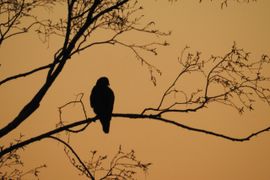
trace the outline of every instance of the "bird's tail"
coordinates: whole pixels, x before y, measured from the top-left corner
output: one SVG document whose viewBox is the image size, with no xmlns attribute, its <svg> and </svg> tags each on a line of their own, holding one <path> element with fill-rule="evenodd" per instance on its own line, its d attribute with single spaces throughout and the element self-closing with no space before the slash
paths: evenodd
<svg viewBox="0 0 270 180">
<path fill-rule="evenodd" d="M 102 125 L 103 131 L 104 133 L 108 134 L 110 129 L 110 125 L 111 117 L 109 116 L 101 116 L 100 119 L 100 121 Z"/>
</svg>

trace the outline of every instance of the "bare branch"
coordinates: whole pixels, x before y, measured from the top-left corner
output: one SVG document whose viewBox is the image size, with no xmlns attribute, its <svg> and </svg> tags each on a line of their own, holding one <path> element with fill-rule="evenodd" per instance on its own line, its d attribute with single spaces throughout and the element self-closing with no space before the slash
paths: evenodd
<svg viewBox="0 0 270 180">
<path fill-rule="evenodd" d="M 79 93 L 74 101 L 71 101 L 65 104 L 58 108 L 59 114 L 59 121 L 56 126 L 57 127 L 61 127 L 65 126 L 62 116 L 62 113 L 63 109 L 70 105 L 74 105 L 79 104 L 80 108 L 81 107 L 83 114 L 85 118 L 86 121 L 88 118 L 84 104 L 82 101 L 82 99 L 84 95 L 84 93 Z M 69 129 L 66 131 L 74 133 L 78 133 L 85 130 L 89 125 L 91 123 L 87 123 L 86 125 L 81 128 L 77 130 Z M 79 99 L 76 98 L 78 98 L 79 96 Z"/>
<path fill-rule="evenodd" d="M 52 136 L 48 136 L 48 138 L 51 138 L 65 145 L 65 147 L 67 147 L 77 159 L 81 165 L 82 167 L 83 165 L 84 171 L 82 171 L 87 173 L 87 177 L 89 177 L 93 180 L 95 179 L 88 169 L 79 156 L 73 148 L 67 143 L 59 138 Z M 65 148 L 65 152 L 67 151 Z"/>
<path fill-rule="evenodd" d="M 230 2 L 243 3 L 257 2 L 257 0 L 218 0 L 220 3 L 221 9 L 225 8 L 223 7 L 228 7 L 228 5 Z M 199 3 L 201 3 L 207 0 L 199 0 Z M 169 0 L 169 2 L 178 1 L 176 0 Z M 212 1 L 214 0 L 210 0 Z"/>
<path fill-rule="evenodd" d="M 0 47 L 4 40 L 5 40 L 17 35 L 26 33 L 35 26 L 38 25 L 45 27 L 47 26 L 49 21 L 47 20 L 39 20 L 33 13 L 33 11 L 39 8 L 49 8 L 53 5 L 58 2 L 60 2 L 63 0 L 33 0 L 29 1 L 23 0 L 16 0 L 12 1 L 8 0 L 1 0 L 0 5 L 0 17 L 1 21 L 0 26 Z M 24 22 L 30 22 L 28 23 L 22 23 Z"/>
<path fill-rule="evenodd" d="M 24 166 L 24 161 L 23 163 L 21 156 L 17 153 L 18 149 L 15 150 L 6 154 L 0 158 L 0 173 L 1 179 L 21 179 L 25 177 L 30 175 L 35 177 L 38 178 L 39 178 L 40 169 L 47 167 L 46 164 L 41 165 L 37 167 L 31 169 L 27 171 L 25 171 L 21 168 Z M 18 143 L 22 142 L 23 135 L 20 135 L 20 137 L 15 139 L 15 142 Z M 1 150 L 5 147 L 1 146 Z M 13 143 L 9 144 L 12 145 L 12 144 Z"/>
<path fill-rule="evenodd" d="M 245 109 L 249 110 L 253 110 L 256 99 L 263 101 L 270 105 L 270 89 L 266 87 L 266 83 L 270 83 L 270 76 L 264 71 L 270 64 L 270 59 L 267 55 L 263 55 L 259 60 L 252 60 L 249 55 L 250 53 L 246 52 L 242 49 L 237 48 L 236 44 L 234 44 L 231 50 L 223 56 L 212 56 L 208 59 L 204 60 L 199 52 L 193 53 L 187 53 L 184 60 L 183 58 L 187 47 L 185 47 L 178 61 L 182 67 L 182 69 L 163 94 L 160 102 L 157 108 L 145 108 L 142 114 L 146 113 L 148 111 L 155 111 L 158 116 L 170 112 L 194 112 L 200 109 L 205 108 L 208 103 L 220 103 L 235 108 L 239 113 L 243 113 Z M 178 85 L 185 75 L 194 78 L 199 76 L 206 82 L 203 86 L 199 84 L 192 84 L 193 91 L 187 92 L 183 89 L 179 89 Z M 168 100 L 170 97 L 181 94 L 181 98 L 175 98 Z M 169 101 L 166 106 L 165 100 Z"/>
<path fill-rule="evenodd" d="M 51 64 L 47 64 L 49 65 L 45 65 L 29 71 L 24 73 L 19 74 L 12 76 L 6 78 L 0 81 L 0 86 L 9 81 L 24 77 L 25 77 L 32 74 L 43 70 L 48 69 L 53 65 Z"/>
<path fill-rule="evenodd" d="M 119 148 L 116 154 L 109 160 L 108 156 L 106 155 L 98 155 L 98 153 L 96 150 L 92 150 L 90 154 L 90 156 L 87 161 L 84 162 L 84 163 L 92 174 L 95 179 L 115 179 L 124 180 L 131 179 L 129 180 L 135 179 L 135 176 L 137 172 L 137 170 L 141 170 L 146 173 L 151 163 L 143 163 L 136 158 L 135 153 L 132 149 L 130 152 L 125 152 L 123 151 L 121 146 L 119 146 Z M 72 159 L 68 153 L 66 153 L 69 158 L 72 165 L 82 173 L 79 175 L 86 175 L 89 179 L 89 175 L 85 172 L 84 166 L 83 168 L 81 164 L 78 164 L 73 158 Z M 97 177 L 97 173 L 99 176 L 101 177 Z"/>
<path fill-rule="evenodd" d="M 156 121 L 163 122 L 167 124 L 176 126 L 187 130 L 201 133 L 214 136 L 217 137 L 227 140 L 239 142 L 249 141 L 250 140 L 256 136 L 270 130 L 270 126 L 264 129 L 258 131 L 247 136 L 241 138 L 233 137 L 214 132 L 185 125 L 181 123 L 176 122 L 172 120 L 166 119 L 156 115 L 133 114 L 131 112 L 130 114 L 124 113 L 126 114 L 120 113 L 115 113 L 111 116 L 116 117 L 144 120 L 146 119 Z M 97 120 L 97 116 L 93 118 L 89 118 L 85 120 L 79 121 L 77 121 L 73 123 L 68 124 L 64 126 L 42 134 L 38 136 L 31 138 L 5 148 L 2 148 L 0 152 L 0 158 L 6 154 L 18 149 L 23 148 L 28 145 L 41 140 L 48 137 L 61 132 L 66 131 L 72 128 L 87 124 Z"/>
</svg>

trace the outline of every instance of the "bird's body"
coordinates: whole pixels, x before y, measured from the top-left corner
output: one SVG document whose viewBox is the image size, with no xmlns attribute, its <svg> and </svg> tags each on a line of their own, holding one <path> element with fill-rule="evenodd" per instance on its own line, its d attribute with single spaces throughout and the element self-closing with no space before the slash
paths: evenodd
<svg viewBox="0 0 270 180">
<path fill-rule="evenodd" d="M 93 88 L 90 97 L 90 104 L 97 116 L 100 120 L 104 133 L 109 133 L 110 125 L 111 118 L 113 109 L 114 101 L 114 94 L 112 90 L 111 90 L 109 86 L 109 82 L 108 78 L 104 77 L 100 77 L 102 78 L 98 79 L 96 84 Z"/>
</svg>

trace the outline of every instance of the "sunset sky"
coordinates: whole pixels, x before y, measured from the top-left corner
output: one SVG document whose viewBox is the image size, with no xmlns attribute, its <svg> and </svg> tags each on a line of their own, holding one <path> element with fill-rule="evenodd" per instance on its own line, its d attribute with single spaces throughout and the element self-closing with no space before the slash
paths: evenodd
<svg viewBox="0 0 270 180">
<path fill-rule="evenodd" d="M 141 113 L 145 107 L 157 107 L 164 92 L 178 74 L 181 67 L 177 61 L 184 47 L 188 45 L 192 52 L 201 51 L 203 58 L 207 59 L 212 55 L 223 56 L 229 52 L 235 41 L 237 46 L 251 53 L 250 59 L 257 60 L 264 54 L 270 55 L 270 0 L 264 0 L 248 3 L 229 3 L 227 7 L 220 9 L 220 2 L 212 2 L 205 0 L 202 4 L 197 1 L 181 0 L 172 3 L 162 0 L 138 0 L 144 8 L 141 13 L 145 16 L 143 21 L 154 21 L 157 29 L 166 32 L 171 31 L 172 35 L 165 37 L 148 36 L 138 33 L 130 34 L 123 37 L 129 42 L 167 41 L 171 46 L 159 47 L 157 56 L 145 53 L 147 60 L 162 71 L 162 76 L 157 75 L 157 86 L 152 84 L 147 66 L 142 66 L 131 51 L 123 47 L 110 45 L 96 46 L 86 50 L 72 57 L 41 103 L 40 108 L 14 131 L 4 138 L 0 139 L 0 144 L 7 145 L 21 133 L 26 139 L 54 129 L 59 120 L 58 108 L 68 102 L 76 99 L 77 94 L 84 93 L 83 101 L 86 106 L 86 110 L 89 117 L 95 117 L 89 103 L 89 98 L 91 90 L 100 76 L 107 76 L 110 80 L 110 84 L 115 94 L 115 101 L 114 112 L 121 113 Z M 247 142 L 235 142 L 209 135 L 193 132 L 160 122 L 146 119 L 113 118 L 109 135 L 103 133 L 99 122 L 92 123 L 83 133 L 71 135 L 70 143 L 77 151 L 83 160 L 87 160 L 90 150 L 96 150 L 101 154 L 113 157 L 120 144 L 125 152 L 134 149 L 139 160 L 152 163 L 147 175 L 140 173 L 138 179 L 157 180 L 167 179 L 172 180 L 256 180 L 270 180 L 270 168 L 270 133 L 264 133 Z M 206 108 L 194 113 L 181 113 L 171 114 L 168 118 L 190 126 L 223 134 L 234 137 L 243 137 L 270 126 L 270 106 L 263 102 L 259 101 L 254 105 L 255 111 L 247 111 L 241 115 L 233 108 L 219 104 L 211 104 Z M 62 44 L 62 39 L 53 35 L 47 43 L 42 43 L 36 33 L 32 32 L 9 39 L 0 48 L 0 79 L 32 69 L 52 62 L 54 53 Z M 49 139 L 46 139 L 28 146 L 24 151 L 20 151 L 26 170 L 45 163 L 48 167 L 41 170 L 40 179 L 86 179 L 71 165 L 63 150 L 63 145 Z M 0 128 L 5 125 L 18 114 L 21 109 L 37 91 L 44 81 L 47 71 L 43 71 L 33 75 L 10 82 L 0 86 Z M 71 106 L 63 111 L 63 117 L 66 123 L 82 120 L 83 114 L 79 106 Z M 64 17 L 66 12 L 61 8 L 50 11 L 40 11 L 44 17 Z M 178 86 L 183 90 L 189 86 L 196 86 L 202 82 L 195 76 L 192 80 L 186 79 Z"/>
</svg>

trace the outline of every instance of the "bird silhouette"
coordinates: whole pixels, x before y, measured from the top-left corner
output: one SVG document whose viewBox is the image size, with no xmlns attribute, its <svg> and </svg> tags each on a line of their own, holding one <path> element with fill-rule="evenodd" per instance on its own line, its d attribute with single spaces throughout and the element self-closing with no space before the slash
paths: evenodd
<svg viewBox="0 0 270 180">
<path fill-rule="evenodd" d="M 107 77 L 102 77 L 97 80 L 96 84 L 93 88 L 90 97 L 90 104 L 98 118 L 100 119 L 104 133 L 109 133 L 110 127 L 110 123 L 112 115 L 113 108 L 114 102 L 114 94 L 110 87 L 109 86 L 109 81 Z"/>
</svg>

